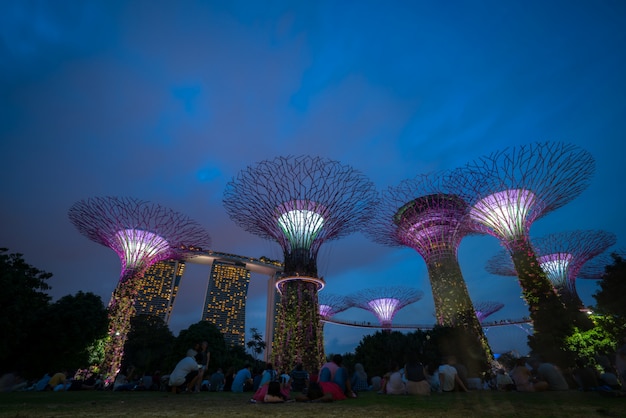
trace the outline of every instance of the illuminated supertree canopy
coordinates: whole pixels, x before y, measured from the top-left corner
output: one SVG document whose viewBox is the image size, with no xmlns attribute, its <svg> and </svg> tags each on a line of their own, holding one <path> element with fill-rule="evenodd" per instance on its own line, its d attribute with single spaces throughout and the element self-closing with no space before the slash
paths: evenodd
<svg viewBox="0 0 626 418">
<path fill-rule="evenodd" d="M 542 238 L 532 239 L 532 244 L 537 256 L 537 260 L 565 304 L 574 309 L 579 309 L 583 307 L 582 301 L 578 295 L 575 284 L 581 270 L 589 261 L 602 253 L 616 242 L 615 234 L 600 230 L 576 230 L 572 231 L 551 234 Z M 506 253 L 502 252 L 488 261 L 487 270 L 495 274 L 508 275 L 517 275 L 512 260 Z"/>
<path fill-rule="evenodd" d="M 301 156 L 297 157 L 279 157 L 250 166 L 243 170 L 228 184 L 224 194 L 223 203 L 231 219 L 245 230 L 258 236 L 278 242 L 284 253 L 284 275 L 276 281 L 281 294 L 281 299 L 273 345 L 273 362 L 277 367 L 291 370 L 299 361 L 308 369 L 319 368 L 324 359 L 323 338 L 319 324 L 318 290 L 324 286 L 324 281 L 317 274 L 317 254 L 322 243 L 342 237 L 363 228 L 370 216 L 376 197 L 375 185 L 361 173 L 336 161 L 318 157 Z"/>
<path fill-rule="evenodd" d="M 489 301 L 481 301 L 474 304 L 476 312 L 476 315 L 480 322 L 482 323 L 486 318 L 502 309 L 505 305 L 499 302 Z"/>
<path fill-rule="evenodd" d="M 541 268 L 528 238 L 530 227 L 535 220 L 562 206 L 576 197 L 587 187 L 594 171 L 595 165 L 593 157 L 586 151 L 574 145 L 556 142 L 530 144 L 506 149 L 478 159 L 455 171 L 451 177 L 461 191 L 461 195 L 470 205 L 470 218 L 477 230 L 496 236 L 510 253 L 534 324 L 535 334 L 529 343 L 534 350 L 538 350 L 552 361 L 560 361 L 559 346 L 571 329 L 572 319 L 559 299 L 545 273 Z"/>
<path fill-rule="evenodd" d="M 342 312 L 351 307 L 351 306 L 348 300 L 345 296 L 324 292 L 319 292 L 319 312 L 322 319 L 330 319 L 337 314 Z"/>
<path fill-rule="evenodd" d="M 132 198 L 96 197 L 77 202 L 69 210 L 68 215 L 70 220 L 82 234 L 91 240 L 114 250 L 119 256 L 122 266 L 119 282 L 114 292 L 108 307 L 109 325 L 109 341 L 105 350 L 105 358 L 102 369 L 109 382 L 119 370 L 123 356 L 123 349 L 130 327 L 130 319 L 135 313 L 134 303 L 139 289 L 141 277 L 150 266 L 162 260 L 191 258 L 194 254 L 194 250 L 210 246 L 211 242 L 210 236 L 199 224 L 183 215 L 158 205 Z"/>
<path fill-rule="evenodd" d="M 476 337 L 484 351 L 486 361 L 491 357 L 491 351 L 479 321 L 477 317 L 458 262 L 457 253 L 458 247 L 463 237 L 472 232 L 466 221 L 468 217 L 469 205 L 461 198 L 451 182 L 445 180 L 450 176 L 446 171 L 427 175 L 419 175 L 412 179 L 405 180 L 395 187 L 390 187 L 382 192 L 371 225 L 365 232 L 373 241 L 392 246 L 407 246 L 416 250 L 424 259 L 428 269 L 435 307 L 437 322 L 442 325 L 453 326 L 461 326 Z"/>
<path fill-rule="evenodd" d="M 378 319 L 383 329 L 390 330 L 394 316 L 401 309 L 406 306 L 419 300 L 423 297 L 423 292 L 417 289 L 408 287 L 399 286 L 395 287 L 384 287 L 364 289 L 347 297 L 351 306 L 358 307 L 373 313 Z"/>
</svg>

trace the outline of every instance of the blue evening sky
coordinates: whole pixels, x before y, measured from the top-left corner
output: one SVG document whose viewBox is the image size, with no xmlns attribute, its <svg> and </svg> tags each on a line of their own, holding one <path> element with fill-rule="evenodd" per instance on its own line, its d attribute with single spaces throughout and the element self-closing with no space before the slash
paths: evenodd
<svg viewBox="0 0 626 418">
<path fill-rule="evenodd" d="M 371 1 L 41 1 L 7 0 L 0 2 L 0 175 L 4 186 L 0 198 L 0 245 L 23 254 L 28 263 L 54 274 L 51 293 L 55 298 L 81 290 L 95 292 L 107 303 L 119 276 L 120 262 L 114 252 L 86 239 L 69 222 L 66 211 L 78 200 L 94 196 L 130 196 L 158 203 L 183 213 L 202 223 L 213 237 L 213 250 L 250 256 L 282 258 L 278 244 L 249 235 L 230 220 L 220 202 L 227 182 L 246 166 L 281 155 L 311 154 L 332 158 L 367 174 L 380 190 L 421 173 L 454 167 L 507 146 L 546 140 L 573 142 L 592 153 L 598 165 L 590 187 L 569 204 L 537 221 L 530 230 L 533 237 L 574 229 L 603 229 L 618 234 L 617 250 L 625 246 L 626 62 L 626 4 L 622 1 Z M 414 250 L 380 246 L 357 234 L 323 245 L 318 262 L 330 293 L 347 294 L 365 287 L 408 285 L 424 290 L 424 299 L 399 311 L 396 323 L 433 323 L 433 302 L 424 261 Z M 506 305 L 489 319 L 519 318 L 527 315 L 515 278 L 492 276 L 485 271 L 485 262 L 501 248 L 495 237 L 466 237 L 459 250 L 460 264 L 474 301 L 495 300 Z M 171 327 L 175 333 L 200 319 L 208 268 L 191 264 L 183 280 Z M 374 330 L 349 329 L 329 324 L 325 328 L 326 352 L 351 352 L 363 335 Z M 253 275 L 248 302 L 247 326 L 264 330 L 266 278 Z M 524 331 L 511 327 L 498 327 L 487 332 L 494 351 L 526 350 Z M 590 305 L 597 282 L 578 280 L 579 294 Z M 375 322 L 373 314 L 353 308 L 338 317 Z"/>
</svg>

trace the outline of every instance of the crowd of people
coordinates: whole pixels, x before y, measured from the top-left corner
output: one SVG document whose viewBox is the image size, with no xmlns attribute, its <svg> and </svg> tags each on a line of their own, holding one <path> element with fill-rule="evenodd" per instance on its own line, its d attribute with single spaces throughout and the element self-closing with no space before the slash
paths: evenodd
<svg viewBox="0 0 626 418">
<path fill-rule="evenodd" d="M 15 373 L 7 373 L 0 378 L 0 391 L 32 390 L 37 391 L 108 390 L 118 391 L 161 390 L 173 393 L 198 393 L 202 390 L 216 392 L 220 391 L 240 393 L 247 392 L 253 393 L 250 403 L 275 403 L 297 401 L 329 402 L 358 397 L 358 393 L 370 391 L 386 395 L 408 395 L 425 396 L 436 393 L 490 389 L 495 390 L 525 392 L 578 390 L 585 391 L 597 390 L 622 392 L 626 385 L 626 339 L 612 358 L 597 355 L 593 366 L 579 360 L 575 368 L 562 370 L 553 364 L 542 361 L 539 357 L 517 358 L 509 367 L 498 362 L 491 376 L 479 378 L 468 376 L 467 368 L 457 362 L 456 356 L 447 356 L 438 364 L 422 364 L 416 353 L 408 354 L 403 364 L 391 360 L 387 372 L 382 376 L 369 377 L 362 363 L 355 363 L 350 370 L 345 366 L 341 355 L 335 355 L 318 370 L 305 371 L 302 364 L 297 364 L 292 371 L 274 369 L 273 363 L 267 363 L 264 370 L 254 371 L 249 363 L 237 370 L 231 367 L 224 373 L 222 368 L 213 366 L 214 373 L 209 373 L 210 361 L 210 352 L 207 341 L 193 345 L 169 374 L 161 375 L 160 371 L 149 374 L 136 375 L 133 369 L 120 371 L 111 385 L 106 386 L 102 376 L 84 369 L 73 373 L 63 370 L 53 373 L 46 373 L 38 381 L 28 382 Z"/>
</svg>

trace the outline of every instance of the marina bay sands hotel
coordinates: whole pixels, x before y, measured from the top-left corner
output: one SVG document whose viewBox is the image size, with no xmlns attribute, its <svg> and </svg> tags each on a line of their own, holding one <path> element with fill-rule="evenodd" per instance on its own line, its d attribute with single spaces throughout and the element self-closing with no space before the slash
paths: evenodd
<svg viewBox="0 0 626 418">
<path fill-rule="evenodd" d="M 200 320 L 206 320 L 216 325 L 222 333 L 227 344 L 245 346 L 245 311 L 248 288 L 251 272 L 268 275 L 268 297 L 265 335 L 267 346 L 271 348 L 271 339 L 274 327 L 274 311 L 278 299 L 275 286 L 275 279 L 283 270 L 283 263 L 262 257 L 258 259 L 231 254 L 208 251 L 198 251 L 196 255 L 186 261 L 162 261 L 152 266 L 144 275 L 139 293 L 136 300 L 136 315 L 145 314 L 158 316 L 168 325 L 172 312 L 186 263 L 210 265 L 210 272 Z"/>
</svg>

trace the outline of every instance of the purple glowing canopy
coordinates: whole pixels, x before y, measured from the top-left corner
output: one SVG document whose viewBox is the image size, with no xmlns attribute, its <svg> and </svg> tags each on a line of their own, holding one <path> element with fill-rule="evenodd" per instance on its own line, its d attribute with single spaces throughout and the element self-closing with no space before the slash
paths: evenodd
<svg viewBox="0 0 626 418">
<path fill-rule="evenodd" d="M 119 256 L 122 264 L 121 281 L 144 271 L 151 265 L 162 260 L 192 256 L 191 248 L 210 247 L 211 240 L 209 234 L 199 224 L 183 215 L 158 205 L 132 198 L 96 197 L 77 202 L 69 210 L 68 215 L 71 221 L 81 233 L 91 240 L 113 249 Z"/>
<path fill-rule="evenodd" d="M 320 292 L 318 296 L 320 315 L 323 319 L 329 319 L 341 312 L 342 312 L 351 307 L 348 300 L 345 296 L 338 295 L 326 292 Z"/>
<path fill-rule="evenodd" d="M 393 318 L 398 311 L 404 307 L 419 300 L 423 297 L 423 292 L 414 288 L 399 286 L 396 287 L 364 289 L 354 294 L 348 296 L 349 303 L 354 306 L 372 312 L 379 320 L 384 328 L 391 326 Z"/>
<path fill-rule="evenodd" d="M 472 207 L 470 215 L 480 233 L 488 233 L 504 240 L 505 244 L 526 236 L 532 223 L 537 219 L 569 202 L 577 196 L 587 187 L 595 169 L 594 159 L 589 152 L 575 145 L 557 142 L 543 142 L 508 148 L 478 159 L 454 171 L 449 180 L 456 184 L 462 196 Z"/>
<path fill-rule="evenodd" d="M 481 302 L 474 303 L 477 319 L 482 323 L 486 318 L 502 309 L 505 305 L 499 302 L 489 301 L 483 301 Z"/>
<path fill-rule="evenodd" d="M 442 171 L 418 176 L 402 181 L 397 187 L 390 187 L 382 192 L 369 228 L 365 232 L 373 241 L 390 246 L 408 246 L 415 249 L 427 261 L 441 252 L 456 254 L 456 250 L 462 238 L 473 231 L 464 223 L 469 208 L 467 204 L 458 194 L 450 182 L 445 182 L 449 177 L 448 172 Z"/>
<path fill-rule="evenodd" d="M 575 230 L 552 234 L 532 240 L 532 244 L 537 254 L 537 260 L 555 288 L 575 294 L 575 281 L 583 267 L 592 259 L 605 251 L 616 242 L 616 235 L 610 232 L 599 230 Z M 514 266 L 508 254 L 501 252 L 488 261 L 487 270 L 493 274 L 508 275 L 516 275 Z"/>
</svg>

